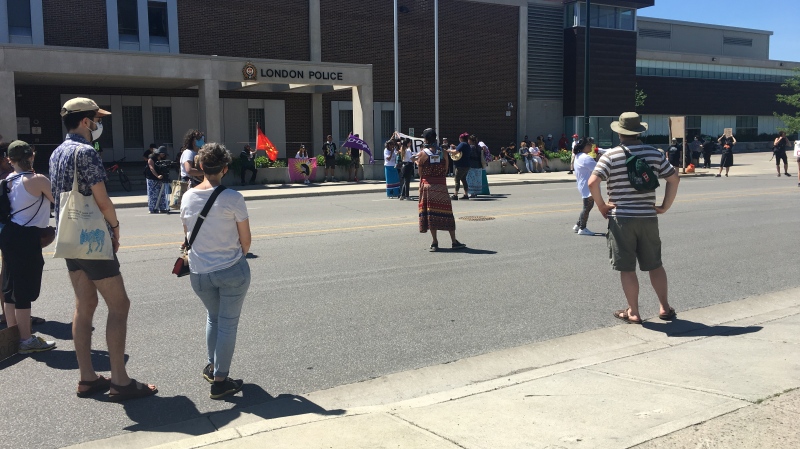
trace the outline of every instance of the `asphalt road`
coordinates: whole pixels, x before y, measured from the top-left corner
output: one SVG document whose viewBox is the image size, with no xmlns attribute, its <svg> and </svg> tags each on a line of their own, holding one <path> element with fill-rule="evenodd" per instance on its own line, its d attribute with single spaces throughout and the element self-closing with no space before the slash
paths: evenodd
<svg viewBox="0 0 800 449">
<path fill-rule="evenodd" d="M 200 415 L 258 404 L 280 394 L 298 394 L 617 324 L 610 312 L 625 305 L 617 275 L 610 270 L 605 238 L 576 236 L 571 230 L 580 209 L 580 199 L 573 183 L 497 187 L 492 198 L 454 202 L 456 217 L 487 216 L 489 221 L 458 220 L 458 238 L 470 247 L 466 251 L 427 253 L 430 236 L 417 233 L 416 203 L 385 199 L 383 193 L 249 202 L 253 235 L 252 283 L 242 314 L 231 375 L 247 382 L 243 394 L 222 402 L 208 399 L 209 385 L 200 377 L 205 361 L 204 337 L 205 311 L 191 289 L 188 278 L 176 279 L 169 273 L 182 237 L 178 216 L 149 216 L 144 209 L 120 210 L 123 247 L 118 255 L 132 303 L 127 351 L 129 373 L 137 379 L 158 384 L 159 396 L 119 405 L 101 399 L 76 399 L 74 392 L 79 377 L 71 343 L 72 292 L 63 261 L 46 258 L 43 292 L 32 311 L 50 321 L 34 330 L 59 342 L 57 350 L 28 357 L 16 356 L 0 364 L 0 395 L 4 418 L 0 430 L 0 447 L 58 447 L 191 419 Z M 800 253 L 796 249 L 799 190 L 795 179 L 764 176 L 684 179 L 675 206 L 660 220 L 664 259 L 670 281 L 670 297 L 677 312 L 800 285 Z M 101 305 L 95 320 L 96 368 L 108 372 L 105 347 L 105 308 Z M 643 316 L 657 314 L 655 294 L 641 275 Z M 604 232 L 605 222 L 595 210 L 589 218 L 589 229 Z M 449 246 L 449 237 L 441 235 L 441 247 Z"/>
</svg>

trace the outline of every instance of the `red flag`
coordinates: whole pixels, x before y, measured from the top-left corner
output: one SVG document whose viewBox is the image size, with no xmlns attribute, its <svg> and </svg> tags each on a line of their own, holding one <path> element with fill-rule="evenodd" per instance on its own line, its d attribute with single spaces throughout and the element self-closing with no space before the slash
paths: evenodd
<svg viewBox="0 0 800 449">
<path fill-rule="evenodd" d="M 256 150 L 262 150 L 266 151 L 268 158 L 273 162 L 277 159 L 278 155 L 278 151 L 272 143 L 260 128 L 259 124 L 257 124 Z"/>
</svg>

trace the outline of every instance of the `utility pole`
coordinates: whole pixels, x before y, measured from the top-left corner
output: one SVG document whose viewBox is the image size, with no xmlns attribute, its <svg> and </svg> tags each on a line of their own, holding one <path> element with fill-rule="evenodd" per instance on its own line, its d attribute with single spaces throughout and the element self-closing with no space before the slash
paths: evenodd
<svg viewBox="0 0 800 449">
<path fill-rule="evenodd" d="M 589 102 L 590 93 L 589 90 L 590 64 L 590 50 L 591 8 L 591 0 L 586 0 L 585 50 L 584 67 L 584 102 L 583 106 L 584 112 L 584 123 L 583 138 L 589 137 L 590 129 Z"/>
</svg>

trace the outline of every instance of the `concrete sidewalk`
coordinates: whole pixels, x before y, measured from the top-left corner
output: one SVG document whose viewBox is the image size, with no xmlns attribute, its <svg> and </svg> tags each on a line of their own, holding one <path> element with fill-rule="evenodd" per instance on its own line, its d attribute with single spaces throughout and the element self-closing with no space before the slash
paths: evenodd
<svg viewBox="0 0 800 449">
<path fill-rule="evenodd" d="M 640 325 L 625 324 L 383 377 L 301 396 L 287 395 L 248 409 L 218 413 L 163 428 L 148 430 L 75 446 L 84 449 L 105 447 L 214 448 L 467 448 L 685 448 L 800 448 L 800 390 L 800 325 L 800 287 L 695 310 L 678 312 L 678 320 L 668 323 L 653 318 Z"/>
<path fill-rule="evenodd" d="M 385 181 L 363 181 L 359 183 L 346 182 L 326 183 L 306 185 L 298 184 L 253 186 L 251 187 L 232 187 L 242 193 L 246 200 L 277 199 L 368 193 L 380 193 L 385 192 Z M 540 184 L 559 183 L 575 183 L 575 177 L 564 172 L 555 172 L 536 174 L 532 173 L 514 174 L 499 174 L 487 176 L 490 188 L 506 185 Z M 774 163 L 767 163 L 770 153 L 746 153 L 735 155 L 736 166 L 731 169 L 731 176 L 742 176 L 763 175 L 770 174 L 768 168 L 774 173 Z M 139 193 L 111 192 L 112 200 L 117 208 L 147 207 L 147 196 Z M 699 177 L 716 175 L 718 168 L 709 170 L 697 169 L 695 174 L 681 175 Z M 418 186 L 418 180 L 413 180 L 412 187 L 415 191 Z M 451 177 L 447 184 L 452 187 L 454 183 Z M 713 160 L 718 162 L 719 155 L 714 155 Z"/>
</svg>

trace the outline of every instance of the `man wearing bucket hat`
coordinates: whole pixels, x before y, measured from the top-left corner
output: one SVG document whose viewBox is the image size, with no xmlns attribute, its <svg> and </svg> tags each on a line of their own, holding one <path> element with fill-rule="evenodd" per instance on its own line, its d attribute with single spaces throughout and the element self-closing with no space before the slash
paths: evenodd
<svg viewBox="0 0 800 449">
<path fill-rule="evenodd" d="M 638 135 L 647 131 L 647 123 L 641 122 L 640 116 L 633 112 L 627 112 L 609 126 L 619 135 L 621 145 L 605 152 L 598 162 L 588 184 L 595 203 L 603 216 L 609 220 L 607 238 L 612 268 L 620 273 L 622 287 L 629 306 L 614 313 L 615 318 L 634 324 L 642 324 L 638 305 L 639 285 L 635 269 L 638 260 L 640 270 L 649 272 L 650 281 L 657 295 L 660 305 L 659 319 L 670 321 L 676 318 L 676 312 L 669 306 L 667 276 L 661 260 L 661 246 L 657 215 L 665 213 L 671 206 L 677 194 L 679 179 L 678 173 L 658 149 L 642 143 Z M 662 204 L 656 207 L 656 190 L 642 191 L 634 189 L 628 177 L 626 159 L 632 155 L 644 160 L 658 177 L 667 181 Z M 608 203 L 603 199 L 600 187 L 601 181 L 607 181 Z"/>
<path fill-rule="evenodd" d="M 75 294 L 75 311 L 72 328 L 74 345 L 80 373 L 77 396 L 83 398 L 109 391 L 109 400 L 118 401 L 153 395 L 157 392 L 156 386 L 141 383 L 129 377 L 125 365 L 125 347 L 127 328 L 127 320 L 130 303 L 119 269 L 119 263 L 115 255 L 113 260 L 65 259 Z M 107 223 L 112 240 L 114 253 L 118 251 L 120 238 L 120 224 L 105 187 L 106 174 L 100 157 L 91 144 L 102 132 L 102 119 L 110 114 L 89 98 L 73 98 L 64 104 L 60 113 L 65 127 L 68 131 L 64 142 L 52 152 L 49 164 L 55 208 L 55 214 L 58 226 L 61 193 L 71 190 L 76 176 L 78 190 L 85 196 L 93 196 Z M 93 316 L 98 304 L 98 291 L 109 308 L 106 329 L 106 335 L 111 373 L 110 379 L 97 374 L 92 363 L 91 344 Z"/>
</svg>

